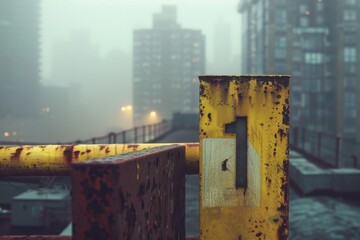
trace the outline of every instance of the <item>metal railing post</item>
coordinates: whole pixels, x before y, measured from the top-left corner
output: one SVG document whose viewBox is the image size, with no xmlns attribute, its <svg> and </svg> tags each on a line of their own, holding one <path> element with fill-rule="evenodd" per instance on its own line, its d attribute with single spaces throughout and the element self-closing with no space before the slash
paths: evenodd
<svg viewBox="0 0 360 240">
<path fill-rule="evenodd" d="M 108 138 L 108 142 L 109 144 L 116 143 L 116 134 L 112 132 L 110 134 L 109 132 Z"/>
<path fill-rule="evenodd" d="M 318 136 L 316 137 L 318 137 L 317 141 L 318 139 L 317 144 L 317 155 L 319 159 L 321 156 L 321 143 L 322 145 L 321 140 L 322 135 L 321 132 L 318 132 Z"/>
<path fill-rule="evenodd" d="M 341 150 L 341 138 L 340 136 L 336 136 L 336 141 L 335 152 L 336 150 L 335 154 L 336 158 L 335 157 L 336 163 L 336 167 L 339 168 L 340 166 Z"/>
<path fill-rule="evenodd" d="M 123 131 L 122 134 L 122 143 L 126 143 L 126 131 Z"/>
<path fill-rule="evenodd" d="M 138 127 L 135 127 L 134 130 L 134 138 L 133 142 L 136 143 L 138 142 L 138 130 L 137 132 Z"/>
<path fill-rule="evenodd" d="M 146 127 L 144 126 L 142 126 L 142 131 L 143 143 L 147 142 L 146 141 Z"/>
</svg>

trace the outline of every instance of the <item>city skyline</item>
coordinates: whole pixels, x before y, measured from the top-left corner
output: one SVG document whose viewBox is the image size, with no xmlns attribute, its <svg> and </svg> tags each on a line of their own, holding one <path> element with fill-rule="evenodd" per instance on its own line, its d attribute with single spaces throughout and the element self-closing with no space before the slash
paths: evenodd
<svg viewBox="0 0 360 240">
<path fill-rule="evenodd" d="M 158 115 L 158 120 L 165 119 L 171 119 L 174 112 L 191 113 L 198 113 L 198 90 L 199 86 L 197 76 L 201 75 L 205 73 L 205 38 L 201 30 L 193 29 L 183 28 L 181 23 L 177 19 L 177 7 L 174 5 L 163 5 L 160 12 L 153 13 L 153 21 L 152 28 L 138 29 L 134 31 L 133 44 L 133 82 L 134 124 L 137 126 L 151 122 L 151 113 Z"/>
<path fill-rule="evenodd" d="M 161 1 L 151 2 L 143 0 L 131 1 L 88 1 L 53 0 L 49 1 L 43 1 L 42 10 L 42 36 L 41 40 L 42 48 L 42 57 L 43 77 L 42 81 L 51 84 L 58 84 L 51 80 L 52 69 L 52 49 L 54 44 L 60 41 L 64 41 L 70 37 L 73 31 L 84 30 L 89 31 L 91 41 L 99 47 L 100 56 L 105 56 L 111 51 L 116 49 L 132 55 L 132 33 L 134 28 L 146 28 L 151 27 L 151 22 L 152 14 L 160 9 L 161 4 L 176 4 L 178 8 L 178 18 L 184 28 L 193 28 L 203 30 L 204 34 L 208 39 L 208 44 L 206 45 L 207 61 L 212 62 L 214 58 L 215 36 L 214 27 L 219 20 L 222 19 L 231 26 L 232 38 L 232 50 L 234 56 L 240 54 L 240 47 L 238 44 L 240 37 L 240 32 L 238 28 L 240 18 L 236 10 L 238 0 L 228 0 L 219 2 L 215 1 L 199 1 L 195 2 L 187 1 Z"/>
</svg>

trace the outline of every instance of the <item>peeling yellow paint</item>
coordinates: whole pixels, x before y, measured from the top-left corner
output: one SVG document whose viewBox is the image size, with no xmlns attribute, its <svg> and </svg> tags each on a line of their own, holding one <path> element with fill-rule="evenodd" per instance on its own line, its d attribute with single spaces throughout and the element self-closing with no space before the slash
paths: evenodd
<svg viewBox="0 0 360 240">
<path fill-rule="evenodd" d="M 288 239 L 288 195 L 287 191 L 288 183 L 288 146 L 289 112 L 289 76 L 200 76 L 200 169 L 200 239 Z M 236 172 L 235 171 L 237 146 L 235 146 L 235 134 L 225 133 L 225 126 L 235 121 L 237 117 L 246 117 L 247 155 L 247 187 L 235 187 Z M 226 148 L 226 144 L 231 145 L 226 139 L 233 140 L 234 147 Z M 210 194 L 216 188 L 216 194 Z M 214 140 L 209 145 L 209 140 Z M 224 181 L 220 181 L 222 177 Z"/>
<path fill-rule="evenodd" d="M 186 154 L 186 174 L 198 174 L 199 143 L 165 143 L 163 144 L 112 144 L 66 145 L 43 145 L 35 146 L 31 145 L 21 146 L 4 146 L 0 147 L 0 176 L 23 176 L 62 175 L 69 175 L 71 163 L 84 161 L 92 159 L 121 154 L 157 147 L 176 144 L 185 146 Z"/>
</svg>

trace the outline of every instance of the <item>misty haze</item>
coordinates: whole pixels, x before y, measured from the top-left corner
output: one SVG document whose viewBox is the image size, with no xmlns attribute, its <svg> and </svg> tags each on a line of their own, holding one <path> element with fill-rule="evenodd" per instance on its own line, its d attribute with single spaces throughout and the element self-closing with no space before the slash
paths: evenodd
<svg viewBox="0 0 360 240">
<path fill-rule="evenodd" d="M 113 198 L 127 214 L 118 218 L 134 233 L 126 236 L 141 239 L 143 232 L 130 226 L 142 223 L 141 213 L 159 208 L 165 219 L 173 213 L 171 221 L 156 220 L 147 233 L 166 237 L 173 233 L 177 236 L 216 236 L 227 227 L 235 233 L 240 225 L 256 239 L 271 238 L 274 228 L 279 239 L 287 236 L 291 239 L 360 239 L 360 89 L 360 1 L 355 0 L 131 0 L 0 0 L 0 235 L 73 235 L 74 206 L 83 207 L 77 199 L 83 191 L 69 191 L 86 186 L 96 193 L 89 194 L 98 197 L 107 189 L 111 193 L 116 187 L 121 192 Z M 237 191 L 244 187 L 243 201 L 246 214 L 255 209 L 266 217 L 264 225 L 252 222 L 259 215 L 240 223 L 241 213 L 233 219 L 224 219 L 236 211 L 224 209 L 231 206 L 229 199 L 243 195 L 225 196 L 220 204 L 211 198 L 212 210 L 205 204 L 204 189 L 212 181 L 209 196 L 219 188 L 230 190 L 224 178 L 217 178 L 225 172 L 234 179 Z M 84 160 L 113 161 L 110 155 L 126 154 L 119 159 L 129 158 L 129 166 L 118 165 L 128 176 L 123 182 L 104 186 L 102 172 L 92 175 L 74 174 L 74 166 L 87 167 Z M 179 158 L 181 150 L 163 146 L 158 150 L 145 150 L 145 158 L 137 151 L 153 147 L 148 143 L 186 143 L 184 164 L 162 162 L 161 151 L 169 151 L 168 157 Z M 248 179 L 257 179 L 259 206 L 248 206 L 245 199 Z M 253 122 L 248 122 L 242 111 L 255 106 Z M 280 205 L 274 209 L 268 208 L 265 192 Z M 246 179 L 246 187 L 237 185 L 239 176 L 245 168 Z M 153 162 L 144 163 L 156 154 L 156 170 L 150 170 Z M 159 193 L 158 199 L 145 197 L 147 191 Z M 203 172 L 220 166 L 220 173 Z M 281 200 L 275 191 L 267 191 L 275 186 L 279 188 Z M 269 88 L 280 86 L 271 91 L 259 83 L 264 80 Z M 219 81 L 216 91 L 212 92 L 211 83 Z M 141 158 L 132 169 L 133 156 Z M 132 204 L 131 190 L 139 198 Z M 225 159 L 217 166 L 215 155 Z M 229 81 L 229 86 L 222 88 L 221 81 Z M 172 231 L 158 231 L 160 225 Z M 231 89 L 233 81 L 242 86 Z M 267 99 L 260 105 L 256 105 L 259 99 Z M 129 191 L 123 196 L 121 191 L 127 187 Z M 169 177 L 165 181 L 157 172 Z M 98 231 L 92 238 L 103 236 Z M 290 75 L 290 84 L 283 84 Z M 184 216 L 185 224 L 177 223 Z M 253 174 L 257 163 L 260 170 Z M 283 91 L 289 87 L 289 97 Z M 256 97 L 250 94 L 256 88 Z M 243 97 L 244 88 L 249 96 Z M 272 115 L 263 121 L 262 116 Z M 170 201 L 164 192 L 169 191 Z M 200 223 L 200 216 L 207 220 Z M 241 105 L 248 100 L 250 105 Z M 137 212 L 137 205 L 143 208 Z M 274 161 L 273 166 L 266 161 Z"/>
</svg>

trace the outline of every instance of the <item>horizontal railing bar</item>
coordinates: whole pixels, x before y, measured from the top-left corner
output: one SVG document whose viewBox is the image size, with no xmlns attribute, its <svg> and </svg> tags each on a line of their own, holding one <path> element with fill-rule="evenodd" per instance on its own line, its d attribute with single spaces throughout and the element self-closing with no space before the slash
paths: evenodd
<svg viewBox="0 0 360 240">
<path fill-rule="evenodd" d="M 181 145 L 185 146 L 186 157 L 185 166 L 186 175 L 199 174 L 199 143 L 163 143 L 159 144 L 155 143 L 153 144 L 97 144 L 57 145 L 35 145 L 4 146 L 0 147 L 0 176 L 48 176 L 53 175 L 57 176 L 70 174 L 71 163 L 79 162 L 114 155 L 129 153 L 134 151 L 169 145 Z"/>
</svg>

